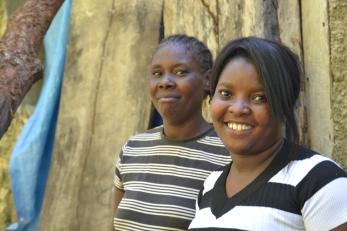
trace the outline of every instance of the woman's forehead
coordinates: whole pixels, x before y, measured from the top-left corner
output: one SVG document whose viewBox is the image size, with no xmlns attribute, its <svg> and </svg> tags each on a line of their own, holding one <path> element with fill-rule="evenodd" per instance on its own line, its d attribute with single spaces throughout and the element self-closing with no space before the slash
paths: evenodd
<svg viewBox="0 0 347 231">
<path fill-rule="evenodd" d="M 170 62 L 192 63 L 197 61 L 193 58 L 193 56 L 183 45 L 177 44 L 169 44 L 160 48 L 159 48 L 153 56 L 152 61 L 152 65 L 159 65 L 163 63 Z"/>
<path fill-rule="evenodd" d="M 154 54 L 154 56 L 159 55 L 163 53 L 167 53 L 178 54 L 184 56 L 192 56 L 192 55 L 188 48 L 184 44 L 176 43 L 168 43 L 161 46 L 160 46 Z"/>
</svg>

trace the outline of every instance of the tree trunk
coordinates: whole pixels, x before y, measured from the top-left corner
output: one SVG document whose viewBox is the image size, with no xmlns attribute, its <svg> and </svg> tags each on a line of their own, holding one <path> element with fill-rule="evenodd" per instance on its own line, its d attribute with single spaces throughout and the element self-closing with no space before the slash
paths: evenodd
<svg viewBox="0 0 347 231">
<path fill-rule="evenodd" d="M 0 132 L 0 139 L 8 128 L 14 114 L 28 90 L 38 79 L 42 70 L 42 65 L 37 56 L 38 51 L 42 43 L 43 38 L 54 16 L 64 0 L 27 0 L 22 7 L 15 11 L 9 20 L 7 28 L 0 43 Z"/>
</svg>

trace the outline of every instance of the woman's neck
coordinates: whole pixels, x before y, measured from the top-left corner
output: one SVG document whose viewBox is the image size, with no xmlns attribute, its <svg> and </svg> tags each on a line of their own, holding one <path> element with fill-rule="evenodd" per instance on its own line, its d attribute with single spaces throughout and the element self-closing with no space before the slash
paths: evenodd
<svg viewBox="0 0 347 231">
<path fill-rule="evenodd" d="M 203 117 L 201 115 L 201 117 L 197 119 L 193 119 L 184 123 L 177 124 L 173 124 L 165 120 L 163 124 L 164 128 L 164 135 L 170 139 L 177 140 L 185 140 L 193 138 L 198 136 L 202 134 L 208 130 L 212 127 L 212 125 L 205 121 Z"/>
<path fill-rule="evenodd" d="M 228 174 L 226 182 L 226 193 L 229 198 L 233 196 L 239 192 L 243 189 L 258 177 L 270 164 L 281 148 L 283 143 L 283 139 L 281 139 L 276 142 L 269 148 L 265 151 L 256 155 L 232 155 L 233 163 Z"/>
<path fill-rule="evenodd" d="M 280 150 L 284 142 L 284 138 L 281 138 L 278 140 L 272 145 L 264 151 L 262 153 L 250 155 L 242 155 L 232 154 L 233 165 L 232 167 L 237 171 L 241 173 L 242 172 L 246 172 L 263 171 L 271 162 Z"/>
</svg>

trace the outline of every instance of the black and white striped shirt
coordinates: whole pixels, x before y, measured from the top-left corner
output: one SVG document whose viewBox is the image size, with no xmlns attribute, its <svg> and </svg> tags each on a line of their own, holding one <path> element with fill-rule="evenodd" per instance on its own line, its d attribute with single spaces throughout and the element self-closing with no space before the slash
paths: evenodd
<svg viewBox="0 0 347 231">
<path fill-rule="evenodd" d="M 190 225 L 188 230 L 281 230 L 286 231 L 299 230 L 326 231 L 347 222 L 347 174 L 331 160 L 310 150 L 299 147 L 296 157 L 289 159 L 289 143 L 285 142 L 283 147 L 265 171 L 241 191 L 229 199 L 225 192 L 225 183 L 231 164 L 227 165 L 219 171 L 214 171 L 206 180 L 197 200 L 195 217 Z"/>
<path fill-rule="evenodd" d="M 190 222 L 194 216 L 196 199 L 204 181 L 211 172 L 230 162 L 230 156 L 213 129 L 211 129 L 204 134 L 194 139 L 183 141 L 175 141 L 165 138 L 162 134 L 162 125 L 145 133 L 136 135 L 128 140 L 122 149 L 116 169 L 115 180 L 115 186 L 119 189 L 125 192 L 124 196 L 118 207 L 114 222 L 116 231 L 127 230 L 147 230 L 166 231 L 187 230 Z"/>
</svg>

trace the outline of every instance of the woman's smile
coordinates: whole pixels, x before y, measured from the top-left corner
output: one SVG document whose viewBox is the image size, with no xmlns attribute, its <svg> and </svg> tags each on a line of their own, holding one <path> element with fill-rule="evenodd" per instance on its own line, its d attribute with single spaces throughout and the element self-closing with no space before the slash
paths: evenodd
<svg viewBox="0 0 347 231">
<path fill-rule="evenodd" d="M 158 98 L 158 102 L 161 103 L 175 103 L 179 101 L 180 99 L 180 97 L 176 95 L 167 95 L 163 96 L 159 96 Z"/>
<path fill-rule="evenodd" d="M 247 132 L 252 129 L 252 126 L 244 123 L 232 122 L 226 122 L 227 127 L 231 129 L 232 131 L 239 132 Z"/>
</svg>

